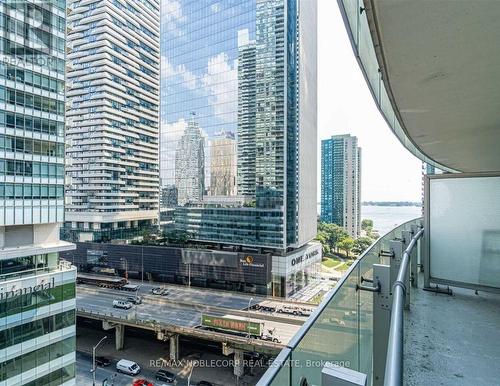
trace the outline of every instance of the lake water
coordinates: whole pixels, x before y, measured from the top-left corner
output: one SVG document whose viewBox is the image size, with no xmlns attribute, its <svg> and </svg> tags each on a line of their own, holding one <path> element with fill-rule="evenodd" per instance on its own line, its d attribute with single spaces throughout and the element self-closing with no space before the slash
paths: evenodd
<svg viewBox="0 0 500 386">
<path fill-rule="evenodd" d="M 421 207 L 409 206 L 402 206 L 398 207 L 394 206 L 371 206 L 363 205 L 361 209 L 361 219 L 372 219 L 374 222 L 374 228 L 381 236 L 388 232 L 397 226 L 405 222 L 421 216 Z M 320 210 L 320 205 L 318 205 L 318 214 Z"/>
<path fill-rule="evenodd" d="M 405 222 L 421 216 L 421 207 L 409 206 L 369 206 L 363 205 L 361 211 L 361 219 L 372 219 L 374 223 L 374 228 L 378 231 L 381 236 L 388 232 L 397 226 Z"/>
</svg>

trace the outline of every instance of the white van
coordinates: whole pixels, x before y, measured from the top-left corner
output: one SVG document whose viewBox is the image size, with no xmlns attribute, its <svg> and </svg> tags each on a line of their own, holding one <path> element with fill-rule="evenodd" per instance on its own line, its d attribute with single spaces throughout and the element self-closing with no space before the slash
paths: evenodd
<svg viewBox="0 0 500 386">
<path fill-rule="evenodd" d="M 114 308 L 129 309 L 133 306 L 130 302 L 122 300 L 114 300 L 113 302 L 113 306 Z"/>
<path fill-rule="evenodd" d="M 116 368 L 119 373 L 124 373 L 130 375 L 137 375 L 140 373 L 141 369 L 139 365 L 135 362 L 129 360 L 123 359 L 117 362 L 116 367 Z"/>
</svg>

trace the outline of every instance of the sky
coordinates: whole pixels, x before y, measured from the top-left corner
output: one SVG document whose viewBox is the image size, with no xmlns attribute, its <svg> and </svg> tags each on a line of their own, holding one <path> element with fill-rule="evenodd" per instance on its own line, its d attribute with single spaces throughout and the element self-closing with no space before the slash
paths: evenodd
<svg viewBox="0 0 500 386">
<path fill-rule="evenodd" d="M 421 161 L 408 152 L 391 131 L 374 102 L 355 57 L 336 0 L 318 0 L 318 142 L 333 135 L 342 134 L 350 134 L 358 137 L 358 144 L 362 149 L 362 201 L 421 201 Z M 318 143 L 318 166 L 320 165 L 320 148 Z M 320 179 L 320 171 L 318 167 L 318 182 Z"/>
</svg>

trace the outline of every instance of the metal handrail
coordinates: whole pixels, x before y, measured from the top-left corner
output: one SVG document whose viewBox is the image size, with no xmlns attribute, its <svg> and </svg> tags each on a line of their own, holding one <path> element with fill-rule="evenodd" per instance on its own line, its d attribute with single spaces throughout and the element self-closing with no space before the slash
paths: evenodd
<svg viewBox="0 0 500 386">
<path fill-rule="evenodd" d="M 408 272 L 408 268 L 410 261 L 410 255 L 417 242 L 424 233 L 424 229 L 422 227 L 413 237 L 403 254 L 399 271 L 392 288 L 393 294 L 388 345 L 385 370 L 384 385 L 389 386 L 399 386 L 403 385 L 403 348 L 404 344 L 403 340 L 404 334 L 404 308 L 406 293 L 407 289 L 405 283 Z"/>
</svg>

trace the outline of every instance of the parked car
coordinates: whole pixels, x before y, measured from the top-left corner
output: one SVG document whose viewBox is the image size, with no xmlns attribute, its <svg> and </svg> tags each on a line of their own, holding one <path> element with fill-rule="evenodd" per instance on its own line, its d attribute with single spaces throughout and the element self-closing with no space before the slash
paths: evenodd
<svg viewBox="0 0 500 386">
<path fill-rule="evenodd" d="M 126 299 L 127 301 L 137 305 L 138 304 L 142 304 L 142 298 L 139 296 L 128 296 Z"/>
<path fill-rule="evenodd" d="M 111 361 L 107 358 L 103 356 L 98 356 L 95 358 L 95 362 L 97 366 L 104 367 L 109 366 L 111 363 Z"/>
<path fill-rule="evenodd" d="M 145 379 L 137 379 L 139 380 L 135 380 L 132 384 L 132 386 L 153 386 L 153 383 L 152 383 Z"/>
<path fill-rule="evenodd" d="M 135 362 L 129 360 L 123 359 L 121 359 L 121 360 L 117 362 L 116 367 L 117 371 L 121 373 L 124 373 L 130 375 L 137 375 L 140 373 L 141 369 L 139 365 Z"/>
<path fill-rule="evenodd" d="M 133 304 L 127 301 L 121 300 L 114 300 L 113 303 L 113 307 L 116 308 L 124 309 L 128 309 L 132 308 Z"/>
<path fill-rule="evenodd" d="M 157 371 L 155 375 L 155 379 L 161 381 L 169 383 L 173 383 L 176 379 L 176 375 L 171 372 L 164 369 L 161 369 Z"/>
</svg>

